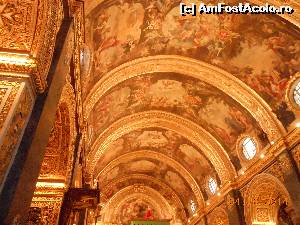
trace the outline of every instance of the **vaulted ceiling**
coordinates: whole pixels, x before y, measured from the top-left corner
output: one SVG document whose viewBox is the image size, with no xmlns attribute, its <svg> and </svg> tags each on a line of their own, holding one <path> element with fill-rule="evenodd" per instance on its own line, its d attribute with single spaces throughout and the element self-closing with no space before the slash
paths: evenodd
<svg viewBox="0 0 300 225">
<path fill-rule="evenodd" d="M 86 177 L 92 183 L 99 182 L 102 191 L 103 220 L 123 220 L 112 215 L 120 213 L 124 203 L 128 206 L 136 204 L 142 208 L 146 201 L 161 218 L 172 216 L 185 222 L 193 213 L 192 206 L 199 210 L 205 208 L 210 199 L 215 198 L 208 189 L 208 178 L 214 178 L 221 192 L 243 172 L 261 158 L 257 157 L 250 161 L 245 160 L 241 153 L 241 140 L 246 137 L 254 138 L 257 146 L 257 155 L 266 154 L 269 147 L 292 129 L 299 115 L 289 102 L 287 92 L 290 82 L 300 70 L 300 31 L 297 25 L 300 18 L 293 16 L 284 18 L 273 15 L 207 15 L 182 17 L 179 13 L 179 1 L 138 0 L 134 1 L 111 1 L 86 1 L 86 45 L 82 53 L 84 63 L 82 80 L 85 117 L 87 121 L 87 166 Z M 165 204 L 174 209 L 169 216 L 151 203 L 150 199 L 165 199 Z M 298 9 L 299 4 L 291 0 L 291 5 Z M 114 199 L 119 199 L 118 208 Z M 236 1 L 226 1 L 231 5 Z M 260 1 L 252 1 L 258 5 Z M 279 0 L 272 3 L 279 4 Z M 115 206 L 119 210 L 112 210 Z"/>
</svg>

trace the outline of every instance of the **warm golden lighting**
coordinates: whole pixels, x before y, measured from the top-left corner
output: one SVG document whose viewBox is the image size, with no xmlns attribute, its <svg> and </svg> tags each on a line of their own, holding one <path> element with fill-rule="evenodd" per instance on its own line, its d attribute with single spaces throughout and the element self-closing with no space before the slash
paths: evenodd
<svg viewBox="0 0 300 225">
<path fill-rule="evenodd" d="M 27 54 L 14 53 L 4 52 L 0 52 L 0 63 L 15 64 L 33 64 L 36 62 Z"/>
<path fill-rule="evenodd" d="M 60 183 L 44 182 L 37 182 L 36 187 L 42 187 L 57 188 L 65 188 L 65 184 L 64 183 Z"/>
<path fill-rule="evenodd" d="M 295 126 L 298 128 L 300 128 L 300 122 L 297 122 Z"/>
<path fill-rule="evenodd" d="M 253 222 L 252 225 L 276 225 L 276 223 L 272 222 Z"/>
<path fill-rule="evenodd" d="M 262 159 L 266 156 L 263 154 L 261 154 L 260 157 Z"/>
</svg>

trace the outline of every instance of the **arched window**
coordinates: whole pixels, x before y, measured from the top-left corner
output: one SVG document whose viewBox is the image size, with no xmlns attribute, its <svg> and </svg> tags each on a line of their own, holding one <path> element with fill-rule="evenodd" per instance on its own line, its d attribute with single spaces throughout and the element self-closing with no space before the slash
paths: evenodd
<svg viewBox="0 0 300 225">
<path fill-rule="evenodd" d="M 243 153 L 245 157 L 247 160 L 251 160 L 256 154 L 256 144 L 252 138 L 248 137 L 244 139 L 242 143 Z"/>
<path fill-rule="evenodd" d="M 217 189 L 217 185 L 216 181 L 212 178 L 210 178 L 208 182 L 209 189 L 212 194 L 215 194 Z"/>
<path fill-rule="evenodd" d="M 190 202 L 190 207 L 193 214 L 195 213 L 197 208 L 196 209 L 196 205 L 194 201 L 192 199 Z"/>
<path fill-rule="evenodd" d="M 293 93 L 293 97 L 296 104 L 300 107 L 300 82 L 298 79 L 297 83 L 294 88 Z"/>
</svg>

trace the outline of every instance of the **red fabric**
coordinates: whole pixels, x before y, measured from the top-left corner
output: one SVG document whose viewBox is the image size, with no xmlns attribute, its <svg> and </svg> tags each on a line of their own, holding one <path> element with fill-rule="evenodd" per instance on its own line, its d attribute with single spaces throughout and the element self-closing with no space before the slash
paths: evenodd
<svg viewBox="0 0 300 225">
<path fill-rule="evenodd" d="M 145 220 L 149 219 L 153 219 L 153 214 L 151 210 L 149 210 L 151 209 L 147 210 L 146 215 L 145 213 L 144 218 Z"/>
</svg>

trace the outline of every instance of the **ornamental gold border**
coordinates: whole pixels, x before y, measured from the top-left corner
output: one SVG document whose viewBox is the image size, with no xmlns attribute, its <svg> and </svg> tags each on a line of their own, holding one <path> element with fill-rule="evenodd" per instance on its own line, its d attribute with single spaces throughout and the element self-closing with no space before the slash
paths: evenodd
<svg viewBox="0 0 300 225">
<path fill-rule="evenodd" d="M 135 159 L 146 158 L 153 159 L 161 161 L 165 163 L 172 168 L 184 178 L 186 182 L 192 190 L 197 200 L 198 204 L 201 207 L 199 208 L 204 207 L 204 200 L 203 195 L 200 188 L 198 184 L 190 173 L 178 162 L 172 159 L 161 153 L 153 151 L 145 150 L 138 150 L 140 151 L 136 151 L 125 154 L 113 160 L 102 170 L 96 175 L 96 179 L 100 177 L 104 176 L 112 169 L 122 162 Z"/>
<path fill-rule="evenodd" d="M 100 158 L 114 141 L 123 136 L 123 135 L 135 130 L 151 127 L 158 127 L 174 131 L 187 139 L 197 146 L 197 148 L 201 150 L 206 157 L 212 164 L 220 179 L 223 185 L 228 182 L 233 180 L 236 175 L 236 172 L 230 160 L 228 155 L 224 149 L 214 138 L 211 134 L 201 127 L 188 120 L 170 113 L 159 111 L 149 111 L 141 113 L 137 113 L 123 118 L 115 122 L 102 133 L 95 141 L 90 151 L 87 156 L 87 172 L 92 175 L 97 163 Z"/>
<path fill-rule="evenodd" d="M 69 114 L 70 126 L 70 139 L 68 149 L 68 157 L 67 166 L 66 183 L 67 187 L 70 184 L 71 180 L 72 166 L 73 168 L 74 150 L 75 140 L 77 133 L 75 123 L 75 114 L 76 108 L 75 95 L 74 90 L 72 86 L 68 81 L 64 86 L 62 92 L 62 93 L 59 104 L 64 103 L 67 105 L 68 110 Z"/>
<path fill-rule="evenodd" d="M 237 154 L 241 164 L 242 168 L 246 167 L 250 165 L 254 162 L 258 160 L 261 152 L 263 151 L 262 145 L 258 138 L 251 133 L 245 133 L 241 135 L 240 135 L 236 143 L 236 148 Z M 254 141 L 256 148 L 256 152 L 253 158 L 248 160 L 245 156 L 243 152 L 243 150 L 242 141 L 246 139 L 246 138 L 250 138 Z"/>
<path fill-rule="evenodd" d="M 156 56 L 144 57 L 126 63 L 112 70 L 103 76 L 92 89 L 85 100 L 84 105 L 86 109 L 85 114 L 85 118 L 88 118 L 95 105 L 107 91 L 124 81 L 137 76 L 159 72 L 173 72 L 193 77 L 209 84 L 217 88 L 239 103 L 250 113 L 259 124 L 270 140 L 276 140 L 283 136 L 286 132 L 281 124 L 273 113 L 269 105 L 254 91 L 240 80 L 229 73 L 216 67 L 200 61 L 186 57 L 171 55 L 158 55 Z"/>
<path fill-rule="evenodd" d="M 165 217 L 168 213 L 170 217 L 171 216 L 175 216 L 169 213 L 171 212 L 176 213 L 172 211 L 174 211 L 168 202 L 160 193 L 153 189 L 147 186 L 140 184 L 136 184 L 127 187 L 117 192 L 107 203 L 101 211 L 103 210 L 104 215 L 103 219 L 112 222 L 113 219 L 116 219 L 117 212 L 119 211 L 121 206 L 127 201 L 133 198 L 138 197 L 141 199 L 145 199 L 147 201 L 151 202 L 152 205 L 155 206 L 155 210 L 160 214 L 160 217 Z"/>
<path fill-rule="evenodd" d="M 155 178 L 148 175 L 142 174 L 133 174 L 129 175 L 123 176 L 120 178 L 112 181 L 102 189 L 102 193 L 105 193 L 113 187 L 117 186 L 118 183 L 126 182 L 128 180 L 135 179 L 143 181 L 143 180 L 150 181 L 150 182 L 159 186 L 162 188 L 164 193 L 168 193 L 173 197 L 166 200 L 170 203 L 170 205 L 174 206 L 178 209 L 180 209 L 181 214 L 180 214 L 183 220 L 187 220 L 187 216 L 185 211 L 184 209 L 184 205 L 178 196 L 168 185 L 161 181 Z M 109 201 L 108 200 L 104 195 L 105 200 L 102 199 L 104 198 L 100 196 L 100 200 L 101 199 L 105 202 Z M 150 186 L 150 188 L 154 189 L 154 188 Z"/>
<path fill-rule="evenodd" d="M 296 81 L 299 81 L 300 83 L 300 71 L 293 76 L 293 77 L 288 83 L 288 84 L 285 95 L 285 99 L 290 110 L 291 109 L 293 111 L 297 111 L 295 112 L 300 113 L 300 106 L 298 106 L 294 100 L 293 96 L 293 92 L 296 85 Z"/>
<path fill-rule="evenodd" d="M 256 220 L 256 205 L 254 200 L 258 198 L 254 197 L 261 193 L 260 190 L 262 190 L 262 186 L 264 183 L 268 188 L 268 190 L 263 190 L 269 193 L 273 193 L 282 198 L 283 197 L 290 203 L 292 203 L 290 196 L 284 185 L 275 177 L 271 175 L 264 173 L 257 175 L 251 180 L 247 186 L 248 186 L 245 192 L 244 201 L 244 211 L 245 219 L 247 224 L 252 224 L 253 221 Z M 268 210 L 271 210 L 272 210 L 273 204 L 268 204 Z M 271 215 L 270 211 L 268 211 L 269 215 L 270 217 Z M 279 205 L 274 204 L 276 206 L 279 208 Z M 276 222 L 276 217 L 275 219 L 274 217 L 275 221 L 272 222 Z"/>
</svg>

